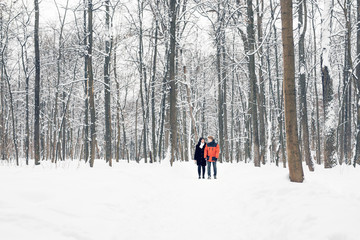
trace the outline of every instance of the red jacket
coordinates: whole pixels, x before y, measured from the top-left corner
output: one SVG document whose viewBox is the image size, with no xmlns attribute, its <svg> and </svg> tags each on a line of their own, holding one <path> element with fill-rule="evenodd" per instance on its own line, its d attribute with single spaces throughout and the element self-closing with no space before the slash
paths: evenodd
<svg viewBox="0 0 360 240">
<path fill-rule="evenodd" d="M 205 147 L 204 154 L 204 158 L 208 160 L 206 161 L 213 162 L 217 161 L 217 160 L 219 156 L 220 150 L 220 149 L 218 144 L 213 141 L 213 142 L 208 143 Z"/>
</svg>

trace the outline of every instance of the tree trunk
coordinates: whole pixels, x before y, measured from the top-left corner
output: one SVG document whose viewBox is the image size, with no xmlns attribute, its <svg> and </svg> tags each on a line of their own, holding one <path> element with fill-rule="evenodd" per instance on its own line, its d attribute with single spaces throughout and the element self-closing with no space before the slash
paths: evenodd
<svg viewBox="0 0 360 240">
<path fill-rule="evenodd" d="M 26 44 L 26 40 L 22 46 L 21 53 L 22 67 L 24 72 L 25 78 L 25 95 L 26 93 L 25 100 L 26 115 L 25 120 L 25 153 L 26 165 L 30 164 L 29 163 L 29 157 L 30 137 L 29 116 L 29 77 L 30 79 L 28 68 L 28 58 Z M 1 124 L 1 114 L 0 117 L 0 134 L 2 137 Z"/>
<path fill-rule="evenodd" d="M 316 103 L 316 161 L 319 166 L 321 163 L 321 146 L 320 139 L 321 141 L 320 130 L 320 122 L 319 103 L 319 98 L 317 86 L 317 68 L 315 67 L 314 69 L 313 67 L 314 75 L 314 86 Z M 313 39 L 314 51 L 316 53 L 317 51 L 316 31 L 315 18 L 312 18 Z M 314 60 L 313 66 L 317 66 L 317 55 L 318 54 L 313 54 Z M 312 15 L 314 15 L 315 14 L 314 3 L 313 1 L 312 3 Z"/>
<path fill-rule="evenodd" d="M 223 111 L 223 117 L 222 115 L 223 121 L 223 125 L 224 143 L 225 161 L 228 162 L 229 160 L 229 146 L 228 131 L 227 110 L 227 80 L 228 78 L 226 68 L 227 70 L 227 60 L 225 34 L 225 30 L 222 30 L 221 39 L 222 59 L 222 83 L 223 81 L 222 91 L 223 91 L 222 95 L 223 107 L 222 105 Z"/>
<path fill-rule="evenodd" d="M 231 83 L 231 120 L 230 139 L 231 137 L 230 146 L 230 162 L 233 163 L 234 157 L 234 127 L 235 123 L 234 116 L 234 107 L 235 89 L 235 71 L 236 69 L 234 65 L 231 69 L 232 74 Z M 235 58 L 235 36 L 234 34 L 232 45 L 233 54 L 232 56 L 234 60 Z M 241 149 L 236 149 L 237 154 L 240 150 Z"/>
<path fill-rule="evenodd" d="M 254 15 L 253 11 L 252 0 L 247 0 L 247 10 L 248 22 L 247 26 L 248 44 L 248 48 L 249 52 L 247 54 L 249 59 L 248 66 L 250 78 L 250 91 L 251 89 L 249 106 L 251 110 L 252 124 L 252 130 L 253 138 L 252 136 L 253 148 L 253 152 L 254 164 L 256 167 L 260 167 L 260 162 L 259 139 L 258 127 L 257 98 L 257 88 L 255 68 L 255 43 L 254 20 Z"/>
<path fill-rule="evenodd" d="M 7 73 L 4 60 L 4 55 L 2 55 L 2 63 L 5 76 L 8 86 L 10 101 L 10 107 L 12 124 L 13 134 L 13 140 L 15 151 L 15 153 L 16 165 L 19 166 L 19 160 L 18 147 L 18 143 L 16 131 L 16 127 L 14 111 L 14 103 L 13 98 L 10 81 L 9 77 L 10 77 Z"/>
<path fill-rule="evenodd" d="M 116 148 L 116 162 L 119 162 L 120 154 L 121 131 L 121 124 L 120 113 L 121 109 L 120 102 L 120 86 L 117 73 L 117 52 L 116 54 L 117 48 L 117 38 L 115 38 L 115 41 L 113 53 L 113 66 L 114 78 L 116 85 L 116 98 L 117 96 L 116 103 L 116 127 L 117 131 Z M 122 153 L 122 158 L 124 158 L 124 150 Z"/>
<path fill-rule="evenodd" d="M 159 122 L 160 120 L 159 126 L 160 124 L 159 130 L 159 134 L 158 143 L 159 149 L 158 154 L 160 161 L 162 158 L 163 154 L 163 145 L 164 141 L 163 140 L 164 130 L 166 107 L 166 102 L 167 94 L 166 87 L 167 89 L 167 84 L 166 79 L 167 81 L 167 76 L 168 58 L 166 61 L 165 68 L 165 72 L 163 77 L 162 88 L 162 95 L 161 104 Z M 166 47 L 165 55 L 169 54 L 168 53 L 167 44 Z"/>
<path fill-rule="evenodd" d="M 225 149 L 224 142 L 224 125 L 223 120 L 224 120 L 223 116 L 224 112 L 223 91 L 223 84 L 222 77 L 225 76 L 221 74 L 223 69 L 222 68 L 221 64 L 222 50 L 221 46 L 222 42 L 222 37 L 221 35 L 225 33 L 221 30 L 222 13 L 220 7 L 221 5 L 219 1 L 218 6 L 217 20 L 216 37 L 216 60 L 218 87 L 217 91 L 218 97 L 217 101 L 218 103 L 218 113 L 217 111 L 218 119 L 218 143 L 220 147 L 219 161 L 222 162 L 223 156 L 223 150 Z"/>
<path fill-rule="evenodd" d="M 135 155 L 135 159 L 138 163 L 139 161 L 137 152 L 138 144 L 138 99 L 136 100 L 135 117 L 135 152 L 134 150 Z"/>
<path fill-rule="evenodd" d="M 265 97 L 265 93 L 264 86 L 265 85 L 262 66 L 264 66 L 263 53 L 263 35 L 262 31 L 263 13 L 264 6 L 263 0 L 258 0 L 256 1 L 257 9 L 256 7 L 257 15 L 257 24 L 258 40 L 259 48 L 258 52 L 260 60 L 259 77 L 259 90 L 258 95 L 259 93 L 258 102 L 259 124 L 260 130 L 259 128 L 260 154 L 260 160 L 263 165 L 265 164 L 266 144 L 266 132 L 265 128 L 266 118 Z"/>
<path fill-rule="evenodd" d="M 83 138 L 84 144 L 84 149 L 83 147 L 84 154 L 84 158 L 85 162 L 87 162 L 89 157 L 89 122 L 88 118 L 89 114 L 89 95 L 88 74 L 88 68 L 87 63 L 88 65 L 88 54 L 85 54 L 84 59 L 84 93 L 85 97 L 84 108 L 84 129 L 83 127 L 84 135 L 84 140 Z M 84 24 L 83 22 L 84 34 L 84 45 L 86 49 L 88 48 L 87 43 L 88 34 L 87 29 L 87 1 L 89 0 L 84 0 L 84 5 L 83 18 Z"/>
<path fill-rule="evenodd" d="M 331 168 L 335 162 L 335 144 L 336 124 L 335 113 L 333 108 L 334 104 L 333 99 L 333 86 L 332 81 L 329 70 L 330 64 L 330 46 L 331 26 L 330 22 L 331 12 L 331 3 L 326 0 L 324 0 L 325 9 L 324 12 L 325 19 L 322 21 L 323 25 L 323 40 L 321 66 L 322 75 L 323 97 L 324 118 L 325 122 L 324 133 L 325 137 L 324 148 L 324 168 Z"/>
<path fill-rule="evenodd" d="M 195 144 L 198 140 L 199 139 L 198 134 L 196 127 L 196 122 L 193 113 L 193 107 L 191 103 L 191 95 L 190 82 L 187 77 L 187 70 L 186 66 L 183 66 L 184 80 L 186 89 L 187 101 L 189 109 L 189 112 L 190 116 L 195 139 L 194 143 L 195 141 Z"/>
<path fill-rule="evenodd" d="M 277 33 L 277 29 L 275 24 L 273 24 L 274 40 L 275 63 L 276 80 L 277 92 L 276 94 L 278 103 L 277 114 L 278 129 L 279 141 L 279 146 L 277 152 L 277 156 L 279 155 L 281 150 L 281 157 L 284 169 L 285 167 L 286 169 L 286 159 L 284 139 L 283 124 L 283 116 L 282 112 L 283 106 L 283 93 L 281 89 L 280 76 L 279 71 L 280 73 L 279 63 L 278 50 Z M 272 0 L 270 0 L 271 17 L 274 22 L 275 20 L 275 11 L 273 7 Z M 277 167 L 278 165 L 278 159 L 277 161 Z"/>
<path fill-rule="evenodd" d="M 90 155 L 90 167 L 93 167 L 94 165 L 96 145 L 96 117 L 95 113 L 94 90 L 94 82 L 92 64 L 92 58 L 93 36 L 93 7 L 92 0 L 88 0 L 88 65 L 88 75 L 89 93 L 90 115 L 90 130 L 91 134 Z"/>
<path fill-rule="evenodd" d="M 147 94 L 145 89 L 145 94 L 144 91 L 144 86 L 146 89 L 146 80 L 144 76 L 144 72 L 145 72 L 144 68 L 143 59 L 143 29 L 142 25 L 143 17 L 143 0 L 138 0 L 138 4 L 139 28 L 139 63 L 140 85 L 140 93 L 142 110 L 143 122 L 143 155 L 145 163 L 147 163 L 147 112 L 145 106 L 145 100 L 147 104 L 147 102 L 145 99 Z"/>
<path fill-rule="evenodd" d="M 157 153 L 156 150 L 156 125 L 155 104 L 155 84 L 157 67 L 157 63 L 158 45 L 158 27 L 159 29 L 158 14 L 159 0 L 157 0 L 156 3 L 156 7 L 155 14 L 154 19 L 155 17 L 155 29 L 154 50 L 153 65 L 153 69 L 151 85 L 151 106 L 152 120 L 151 124 L 152 136 L 152 154 L 153 158 L 152 162 L 156 162 Z"/>
<path fill-rule="evenodd" d="M 67 112 L 66 107 L 67 107 L 65 103 L 66 103 L 66 93 L 67 92 L 63 91 L 63 101 L 62 99 L 63 105 L 63 110 L 62 127 L 62 132 L 63 130 L 62 137 L 62 158 L 65 162 L 66 156 L 66 134 Z"/>
<path fill-rule="evenodd" d="M 176 33 L 176 0 L 170 0 L 170 39 L 169 68 L 169 75 L 170 97 L 169 95 L 170 101 L 170 126 L 171 156 L 170 163 L 172 167 L 175 158 L 175 153 L 177 146 L 176 147 L 177 139 L 177 87 L 175 77 L 175 73 L 176 65 L 175 67 Z"/>
<path fill-rule="evenodd" d="M 351 156 L 352 150 L 351 146 L 352 146 L 351 142 L 352 134 L 351 128 L 352 122 L 352 76 L 351 71 L 352 73 L 351 44 L 351 5 L 349 0 L 346 0 L 344 7 L 345 26 L 345 53 L 344 76 L 345 91 L 344 102 L 345 111 L 344 120 L 344 148 L 345 164 L 351 164 Z"/>
<path fill-rule="evenodd" d="M 307 113 L 307 109 L 306 76 L 305 47 L 305 35 L 307 27 L 307 15 L 306 0 L 298 0 L 298 19 L 299 17 L 298 26 L 300 35 L 299 42 L 299 69 L 300 77 L 299 75 L 300 98 L 300 111 L 301 117 L 302 139 L 304 158 L 307 165 L 310 171 L 314 171 L 313 163 L 311 157 L 309 135 L 309 130 Z"/>
<path fill-rule="evenodd" d="M 357 58 L 356 73 L 357 81 L 356 79 L 357 87 L 357 93 L 356 95 L 357 103 L 359 103 L 360 99 L 360 63 L 359 65 L 360 57 L 360 0 L 357 0 L 357 25 L 356 23 L 357 29 L 357 46 Z M 356 164 L 360 164 L 360 104 L 358 104 L 357 105 L 357 121 L 356 126 L 357 124 L 356 143 L 356 150 L 353 164 L 355 168 Z"/>
<path fill-rule="evenodd" d="M 105 137 L 104 135 L 105 141 L 105 154 L 106 162 L 108 162 L 110 167 L 112 164 L 112 160 L 111 137 L 112 133 L 111 128 L 111 103 L 110 80 L 110 66 L 111 44 L 111 39 L 112 37 L 110 31 L 110 0 L 105 0 L 105 12 L 106 16 L 105 20 L 106 30 L 105 50 L 104 73 L 105 95 L 104 99 L 105 107 Z"/>
<path fill-rule="evenodd" d="M 303 182 L 304 177 L 300 152 L 299 146 L 297 122 L 296 102 L 295 83 L 295 63 L 294 50 L 293 27 L 292 0 L 281 0 L 281 11 L 282 29 L 283 51 L 284 75 L 284 98 L 285 118 L 286 140 L 287 156 L 289 163 L 289 173 L 290 181 L 295 182 Z"/>
<path fill-rule="evenodd" d="M 35 19 L 34 32 L 34 36 L 35 58 L 35 84 L 34 88 L 35 94 L 35 101 L 34 106 L 35 104 L 34 119 L 34 149 L 35 165 L 39 165 L 40 163 L 40 60 L 39 37 L 39 4 L 38 0 L 34 0 Z"/>
</svg>

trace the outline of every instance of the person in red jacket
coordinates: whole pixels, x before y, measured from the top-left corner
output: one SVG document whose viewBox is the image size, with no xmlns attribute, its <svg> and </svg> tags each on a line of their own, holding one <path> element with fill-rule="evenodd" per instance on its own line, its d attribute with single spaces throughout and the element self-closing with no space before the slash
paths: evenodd
<svg viewBox="0 0 360 240">
<path fill-rule="evenodd" d="M 205 147 L 204 153 L 204 157 L 207 161 L 207 167 L 208 175 L 208 179 L 211 179 L 211 165 L 213 165 L 214 177 L 215 180 L 217 175 L 217 170 L 216 163 L 219 156 L 220 150 L 220 149 L 219 145 L 215 142 L 213 137 L 212 136 L 208 136 L 208 142 L 206 146 Z"/>
</svg>

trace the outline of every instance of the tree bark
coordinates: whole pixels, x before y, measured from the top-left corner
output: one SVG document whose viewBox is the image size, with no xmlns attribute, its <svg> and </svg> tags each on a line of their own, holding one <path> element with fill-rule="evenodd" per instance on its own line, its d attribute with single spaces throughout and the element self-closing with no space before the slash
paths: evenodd
<svg viewBox="0 0 360 240">
<path fill-rule="evenodd" d="M 3 51 L 2 53 L 2 61 L 3 69 L 8 86 L 10 101 L 10 107 L 12 124 L 13 136 L 13 140 L 15 151 L 15 153 L 16 165 L 19 166 L 19 160 L 18 147 L 18 143 L 16 131 L 16 125 L 14 111 L 14 104 L 12 90 L 11 91 L 10 77 L 7 72 L 5 65 Z"/>
<path fill-rule="evenodd" d="M 265 96 L 264 86 L 265 85 L 262 66 L 264 66 L 263 49 L 263 29 L 262 31 L 263 13 L 264 5 L 263 0 L 258 0 L 256 1 L 257 9 L 256 7 L 257 15 L 257 25 L 258 41 L 259 47 L 258 54 L 260 59 L 259 78 L 259 90 L 258 95 L 259 93 L 258 102 L 259 124 L 260 130 L 259 128 L 260 154 L 260 160 L 263 165 L 265 164 L 266 144 L 266 131 L 265 127 L 266 119 Z"/>
<path fill-rule="evenodd" d="M 325 19 L 322 21 L 323 25 L 323 41 L 321 61 L 322 80 L 323 94 L 323 98 L 324 118 L 325 122 L 324 133 L 325 137 L 324 146 L 324 168 L 331 168 L 336 161 L 334 157 L 336 151 L 335 146 L 336 123 L 335 114 L 333 107 L 334 106 L 333 99 L 333 86 L 332 81 L 329 70 L 330 66 L 330 47 L 331 25 L 330 21 L 331 13 L 331 3 L 326 0 L 324 0 L 324 4 L 325 8 L 324 13 Z"/>
<path fill-rule="evenodd" d="M 147 115 L 148 111 L 146 111 L 145 102 L 145 100 L 147 105 L 147 102 L 145 99 L 147 94 L 146 87 L 146 79 L 144 76 L 144 72 L 145 72 L 144 68 L 143 59 L 143 27 L 142 23 L 143 19 L 143 0 L 138 0 L 138 6 L 139 28 L 139 63 L 140 85 L 140 93 L 142 110 L 143 122 L 143 155 L 145 163 L 147 163 Z M 144 88 L 145 86 L 145 90 L 144 92 Z"/>
<path fill-rule="evenodd" d="M 155 84 L 157 67 L 157 63 L 158 45 L 158 30 L 159 26 L 158 15 L 159 0 L 157 0 L 156 3 L 156 7 L 155 14 L 154 19 L 155 17 L 155 34 L 154 39 L 155 37 L 154 44 L 154 50 L 153 65 L 153 69 L 151 85 L 151 106 L 152 120 L 151 124 L 152 136 L 152 154 L 153 158 L 152 162 L 156 162 L 157 153 L 156 150 L 156 125 L 155 104 Z"/>
<path fill-rule="evenodd" d="M 84 149 L 83 147 L 84 154 L 84 158 L 85 162 L 87 162 L 89 157 L 89 118 L 88 120 L 89 114 L 89 95 L 88 74 L 88 54 L 86 53 L 84 57 L 84 94 L 85 98 L 84 105 L 84 129 L 83 127 L 84 135 Z M 84 24 L 83 22 L 84 34 L 84 44 L 86 50 L 88 48 L 88 44 L 87 37 L 88 39 L 87 24 L 87 1 L 89 0 L 84 0 L 83 4 L 84 4 L 83 18 Z"/>
<path fill-rule="evenodd" d="M 225 161 L 228 162 L 230 157 L 229 156 L 229 146 L 228 131 L 227 110 L 227 81 L 228 77 L 226 69 L 227 69 L 227 62 L 226 45 L 225 30 L 222 30 L 221 39 L 222 59 L 222 83 L 223 81 L 222 91 L 223 91 L 222 95 L 223 107 L 222 105 L 223 110 L 223 114 L 222 119 L 223 117 L 223 121 L 224 147 L 223 147 L 225 154 Z"/>
<path fill-rule="evenodd" d="M 305 72 L 306 68 L 305 55 L 305 35 L 307 27 L 307 15 L 306 0 L 298 0 L 298 19 L 299 17 L 298 26 L 300 35 L 299 42 L 299 73 L 300 101 L 300 110 L 301 118 L 300 122 L 301 122 L 302 135 L 303 153 L 303 157 L 310 171 L 314 171 L 313 163 L 311 157 L 309 135 L 309 130 L 307 112 L 307 102 L 306 81 L 306 77 Z"/>
<path fill-rule="evenodd" d="M 356 78 L 357 88 L 357 92 L 356 96 L 357 102 L 357 121 L 356 125 L 357 129 L 356 140 L 356 150 L 353 163 L 353 164 L 355 168 L 356 164 L 360 164 L 360 103 L 359 105 L 360 97 L 360 63 L 359 65 L 360 57 L 360 0 L 357 0 L 357 22 L 356 26 L 357 32 L 357 39 L 356 43 L 357 51 L 357 57 L 356 74 L 357 80 Z"/>
<path fill-rule="evenodd" d="M 40 60 L 39 37 L 39 4 L 38 0 L 34 0 L 35 19 L 34 32 L 34 36 L 35 58 L 35 84 L 34 88 L 35 94 L 35 100 L 34 107 L 35 105 L 34 120 L 34 149 L 35 165 L 39 165 L 40 163 Z"/>
<path fill-rule="evenodd" d="M 176 41 L 176 0 L 170 0 L 170 39 L 169 68 L 169 75 L 170 97 L 169 95 L 170 101 L 170 128 L 171 156 L 170 161 L 171 167 L 175 159 L 175 155 L 177 139 L 177 87 L 175 77 L 175 73 L 176 65 L 175 67 Z"/>
<path fill-rule="evenodd" d="M 248 66 L 249 73 L 250 77 L 250 89 L 251 89 L 249 106 L 251 110 L 252 124 L 252 130 L 253 138 L 252 136 L 253 148 L 253 152 L 254 164 L 256 167 L 260 167 L 260 160 L 259 141 L 258 124 L 257 101 L 257 88 L 255 68 L 255 43 L 254 20 L 254 15 L 253 11 L 252 0 L 247 0 L 247 8 L 248 22 L 247 26 L 248 44 L 248 48 L 249 52 L 247 54 L 249 59 Z"/>
<path fill-rule="evenodd" d="M 111 138 L 112 134 L 111 127 L 111 108 L 110 75 L 110 71 L 111 39 L 112 37 L 110 31 L 110 0 L 105 0 L 105 12 L 106 16 L 105 20 L 106 30 L 105 50 L 104 73 L 105 95 L 104 99 L 105 107 L 105 137 L 104 135 L 105 141 L 105 154 L 106 162 L 109 163 L 109 166 L 112 166 L 112 153 Z"/>
<path fill-rule="evenodd" d="M 217 101 L 218 105 L 218 113 L 217 111 L 218 117 L 218 143 L 220 147 L 219 161 L 222 162 L 223 158 L 223 150 L 225 149 L 224 140 L 224 122 L 223 124 L 224 116 L 224 103 L 223 98 L 224 100 L 223 93 L 223 79 L 221 79 L 225 76 L 221 74 L 224 69 L 223 70 L 221 62 L 222 52 L 222 34 L 225 34 L 222 30 L 222 17 L 223 12 L 221 10 L 221 4 L 219 1 L 217 11 L 217 26 L 215 30 L 216 38 L 216 60 L 218 87 L 217 91 L 218 97 Z"/>
<path fill-rule="evenodd" d="M 281 0 L 281 10 L 282 30 L 284 74 L 284 98 L 285 118 L 286 140 L 287 157 L 289 162 L 289 173 L 290 181 L 295 182 L 303 182 L 304 177 L 300 152 L 299 146 L 297 122 L 296 102 L 295 83 L 295 63 L 294 50 L 293 27 L 292 0 Z"/>
<path fill-rule="evenodd" d="M 351 71 L 352 73 L 351 44 L 351 4 L 349 0 L 346 0 L 343 8 L 345 20 L 345 48 L 344 79 L 345 89 L 344 104 L 344 130 L 344 155 L 346 164 L 351 164 L 352 144 L 351 145 L 352 133 L 351 127 L 352 123 L 352 76 Z"/>
<path fill-rule="evenodd" d="M 94 84 L 92 60 L 93 36 L 93 7 L 92 0 L 88 0 L 88 65 L 88 75 L 89 93 L 90 115 L 90 130 L 91 134 L 90 155 L 90 167 L 93 167 L 94 165 L 95 156 L 96 152 L 96 118 L 95 112 L 94 91 Z"/>
</svg>

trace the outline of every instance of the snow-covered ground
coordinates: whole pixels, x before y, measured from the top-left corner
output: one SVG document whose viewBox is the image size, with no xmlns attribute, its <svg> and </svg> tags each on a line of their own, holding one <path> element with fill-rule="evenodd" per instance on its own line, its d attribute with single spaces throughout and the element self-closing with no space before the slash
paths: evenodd
<svg viewBox="0 0 360 240">
<path fill-rule="evenodd" d="M 31 166 L 14 167 L 0 162 L 0 240 L 125 240 L 140 239 L 171 240 L 175 239 L 188 240 L 202 239 L 209 240 L 250 240 L 255 239 L 290 240 L 358 240 L 360 236 L 360 168 L 341 166 L 327 171 L 318 166 L 314 173 L 310 173 L 305 169 L 306 180 L 303 184 L 289 183 L 288 178 L 288 170 L 271 166 L 256 168 L 251 164 L 218 164 L 218 180 L 197 179 L 196 166 L 192 163 L 177 163 L 171 168 L 168 163 L 157 164 L 115 163 L 113 168 L 109 168 L 101 161 L 96 161 L 94 169 L 77 162 L 60 162 L 57 167 L 46 162 L 37 167 Z"/>
</svg>

